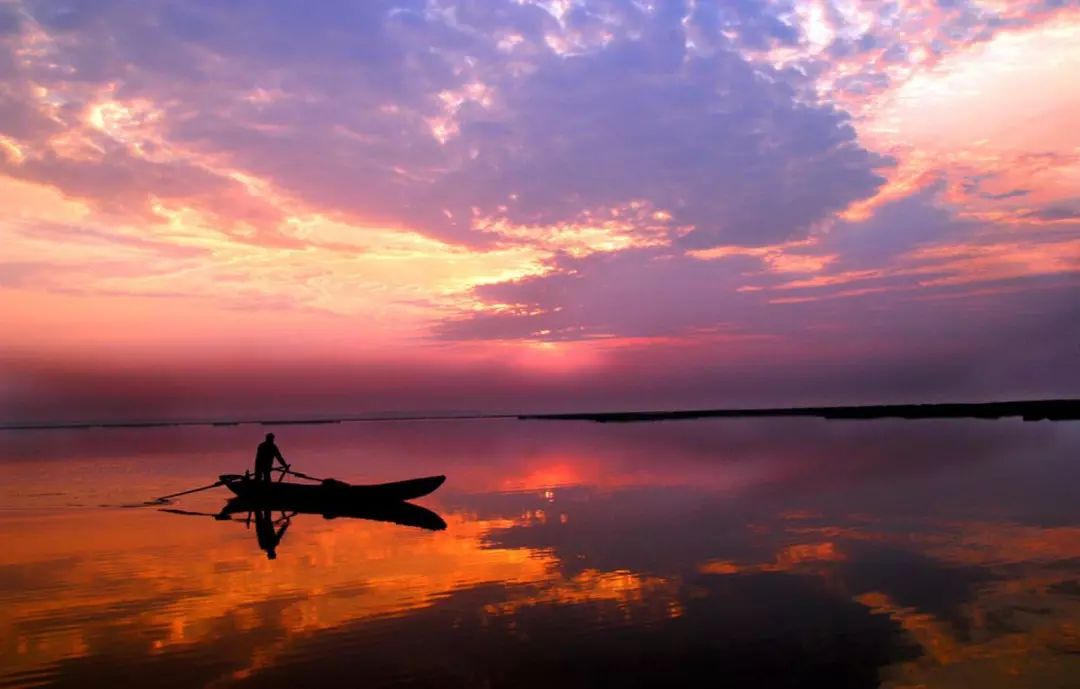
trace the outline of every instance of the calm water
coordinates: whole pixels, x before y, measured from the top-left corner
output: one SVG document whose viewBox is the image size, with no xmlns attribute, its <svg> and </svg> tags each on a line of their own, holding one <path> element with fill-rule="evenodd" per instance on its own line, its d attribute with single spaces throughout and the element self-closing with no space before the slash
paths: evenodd
<svg viewBox="0 0 1080 689">
<path fill-rule="evenodd" d="M 284 454 L 300 471 L 358 482 L 447 473 L 447 485 L 419 503 L 439 513 L 449 526 L 438 532 L 364 520 L 294 516 L 271 562 L 259 547 L 254 525 L 130 506 L 246 467 L 265 427 L 13 432 L 0 435 L 0 686 L 414 686 L 512 687 L 675 686 L 695 681 L 717 686 L 1078 687 L 1080 676 L 1080 424 L 960 421 L 832 422 L 808 419 L 680 422 L 623 426 L 517 421 L 386 423 L 274 428 Z M 213 514 L 227 498 L 221 488 L 178 500 L 172 508 Z"/>
</svg>

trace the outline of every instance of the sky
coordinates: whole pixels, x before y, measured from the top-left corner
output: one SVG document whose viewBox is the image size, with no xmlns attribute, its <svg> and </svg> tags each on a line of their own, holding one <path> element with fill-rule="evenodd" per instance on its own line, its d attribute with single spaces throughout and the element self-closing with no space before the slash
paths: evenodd
<svg viewBox="0 0 1080 689">
<path fill-rule="evenodd" d="M 236 1 L 92 0 L 81 2 L 0 0 L 0 419 L 7 421 L 322 414 L 394 410 L 517 411 L 1006 399 L 1075 396 L 1080 389 L 1080 4 L 1074 0 L 754 0 L 642 2 L 619 0 Z"/>
</svg>

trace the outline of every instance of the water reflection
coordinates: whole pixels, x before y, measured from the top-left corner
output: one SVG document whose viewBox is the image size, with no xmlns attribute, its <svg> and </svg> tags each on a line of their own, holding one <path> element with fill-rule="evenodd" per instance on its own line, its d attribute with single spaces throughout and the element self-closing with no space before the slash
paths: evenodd
<svg viewBox="0 0 1080 689">
<path fill-rule="evenodd" d="M 273 563 L 255 546 L 244 505 L 237 504 L 232 525 L 160 512 L 84 506 L 128 503 L 197 483 L 246 462 L 247 439 L 236 429 L 92 433 L 5 437 L 0 482 L 7 510 L 0 514 L 0 685 L 106 684 L 312 686 L 335 684 L 341 676 L 369 685 L 480 686 L 676 686 L 709 675 L 739 686 L 1072 686 L 1080 672 L 1080 513 L 1075 500 L 1080 430 L 1076 426 L 1003 422 L 842 423 L 800 420 L 663 424 L 628 427 L 491 423 L 361 425 L 290 431 L 289 446 L 311 472 L 358 482 L 446 472 L 452 484 L 425 501 L 446 531 L 399 527 L 403 519 L 343 519 L 276 511 L 267 515 L 260 545 L 281 536 Z M 215 514 L 222 495 L 185 500 L 178 508 Z M 80 484 L 57 491 L 57 477 L 73 474 Z"/>
<path fill-rule="evenodd" d="M 243 523 L 250 529 L 253 522 L 259 548 L 266 553 L 268 559 L 273 560 L 277 558 L 277 550 L 287 530 L 298 515 L 318 515 L 326 519 L 360 519 L 383 522 L 435 531 L 444 530 L 447 524 L 436 512 L 408 502 L 396 502 L 364 504 L 281 499 L 270 501 L 236 497 L 229 500 L 218 513 L 214 514 L 167 508 L 159 511 L 188 516 L 212 516 L 218 521 L 231 521 L 237 516 L 243 516 Z"/>
<path fill-rule="evenodd" d="M 259 547 L 266 552 L 267 559 L 274 560 L 277 556 L 276 549 L 291 523 L 292 514 L 282 513 L 278 520 L 274 519 L 270 510 L 261 509 L 254 513 L 256 531 Z"/>
</svg>

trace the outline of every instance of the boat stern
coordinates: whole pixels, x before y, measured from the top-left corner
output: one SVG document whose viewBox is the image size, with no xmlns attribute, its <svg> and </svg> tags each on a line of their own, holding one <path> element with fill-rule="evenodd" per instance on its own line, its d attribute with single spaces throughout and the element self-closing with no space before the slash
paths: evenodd
<svg viewBox="0 0 1080 689">
<path fill-rule="evenodd" d="M 244 495 L 248 486 L 250 485 L 251 480 L 248 476 L 236 474 L 224 474 L 219 476 L 219 480 L 236 495 Z"/>
</svg>

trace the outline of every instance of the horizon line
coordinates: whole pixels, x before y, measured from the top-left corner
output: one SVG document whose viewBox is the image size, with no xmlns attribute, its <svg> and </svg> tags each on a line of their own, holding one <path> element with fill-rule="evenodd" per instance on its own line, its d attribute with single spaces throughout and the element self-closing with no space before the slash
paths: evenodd
<svg viewBox="0 0 1080 689">
<path fill-rule="evenodd" d="M 601 422 L 635 422 L 713 418 L 790 417 L 802 416 L 842 419 L 902 418 L 913 419 L 948 418 L 975 418 L 990 419 L 1019 416 L 1027 420 L 1080 420 L 1080 398 L 966 402 L 843 405 L 790 407 L 672 409 L 601 412 L 518 413 L 404 413 L 397 417 L 390 412 L 353 416 L 323 417 L 225 419 L 177 419 L 53 422 L 0 424 L 0 431 L 187 427 L 202 426 L 219 427 L 249 425 L 323 425 L 366 422 L 511 419 L 522 420 L 575 420 Z"/>
</svg>

